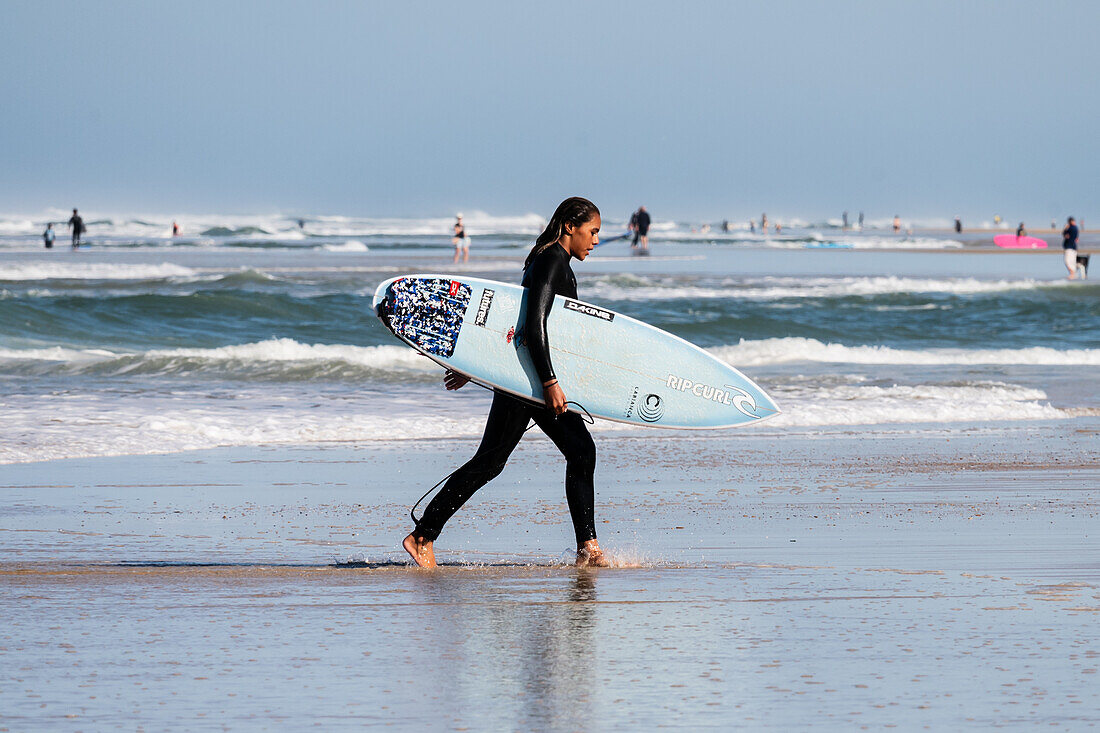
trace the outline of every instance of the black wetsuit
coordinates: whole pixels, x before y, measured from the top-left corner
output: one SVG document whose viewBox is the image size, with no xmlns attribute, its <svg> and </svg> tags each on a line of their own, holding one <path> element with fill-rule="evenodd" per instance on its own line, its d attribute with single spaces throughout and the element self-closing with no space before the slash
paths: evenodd
<svg viewBox="0 0 1100 733">
<path fill-rule="evenodd" d="M 638 211 L 638 231 L 642 237 L 647 236 L 651 221 L 650 215 L 645 211 Z"/>
<path fill-rule="evenodd" d="M 81 236 L 84 232 L 85 228 L 82 217 L 76 214 L 74 214 L 70 219 L 68 223 L 72 230 L 72 245 L 74 248 L 80 245 Z"/>
<path fill-rule="evenodd" d="M 498 392 L 494 396 L 480 447 L 474 457 L 455 472 L 429 504 L 417 525 L 416 534 L 434 542 L 452 515 L 478 490 L 501 472 L 531 420 L 553 441 L 566 459 L 566 495 L 578 545 L 596 538 L 594 523 L 594 489 L 595 447 L 582 417 L 571 411 L 556 417 L 544 404 L 535 404 Z M 551 361 L 546 329 L 546 321 L 555 295 L 577 298 L 576 281 L 569 262 L 570 254 L 556 242 L 536 256 L 525 272 L 522 284 L 528 288 L 528 302 L 522 334 L 540 380 L 543 384 L 555 377 Z"/>
</svg>

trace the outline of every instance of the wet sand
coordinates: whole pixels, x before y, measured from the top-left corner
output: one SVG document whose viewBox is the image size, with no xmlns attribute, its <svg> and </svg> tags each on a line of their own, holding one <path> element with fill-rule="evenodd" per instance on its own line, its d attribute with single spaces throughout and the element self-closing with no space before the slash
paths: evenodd
<svg viewBox="0 0 1100 733">
<path fill-rule="evenodd" d="M 1099 723 L 1100 540 L 1095 532 L 1100 481 L 1100 419 L 1088 417 L 1048 423 L 783 432 L 760 429 L 718 434 L 650 433 L 642 437 L 599 434 L 598 529 L 617 566 L 606 570 L 573 570 L 560 460 L 545 438 L 527 438 L 504 473 L 457 515 L 437 546 L 446 566 L 434 572 L 411 569 L 397 543 L 408 529 L 407 505 L 476 447 L 469 439 L 215 450 L 175 455 L 82 459 L 0 467 L 0 610 L 6 622 L 0 631 L 0 730 L 44 730 L 355 727 L 368 724 L 455 729 L 594 730 L 651 727 L 836 728 L 1083 727 Z"/>
</svg>

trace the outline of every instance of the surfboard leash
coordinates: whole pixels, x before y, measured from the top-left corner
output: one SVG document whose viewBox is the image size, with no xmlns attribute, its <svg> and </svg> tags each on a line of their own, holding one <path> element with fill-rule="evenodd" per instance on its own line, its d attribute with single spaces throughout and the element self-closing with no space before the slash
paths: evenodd
<svg viewBox="0 0 1100 733">
<path fill-rule="evenodd" d="M 462 466 L 460 466 L 442 478 L 434 485 L 426 491 L 410 509 L 410 516 L 414 524 L 414 527 L 418 529 L 420 525 L 420 520 L 416 517 L 415 512 L 421 503 L 433 492 L 437 489 L 462 468 Z M 581 410 L 584 414 L 583 420 L 588 424 L 594 424 L 594 419 L 585 407 L 576 401 L 566 400 L 566 405 L 572 404 Z M 484 450 L 480 449 L 470 461 L 486 452 L 490 452 L 498 448 L 503 446 L 503 442 Z M 528 425 L 524 430 L 520 437 L 537 424 L 531 420 Z M 506 395 L 515 399 L 519 400 L 511 395 Z"/>
</svg>

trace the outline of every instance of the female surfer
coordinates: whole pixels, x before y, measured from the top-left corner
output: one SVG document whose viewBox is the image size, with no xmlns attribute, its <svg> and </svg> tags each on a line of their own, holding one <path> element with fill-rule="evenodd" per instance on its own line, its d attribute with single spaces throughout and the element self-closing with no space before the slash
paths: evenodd
<svg viewBox="0 0 1100 733">
<path fill-rule="evenodd" d="M 561 202 L 525 261 L 522 285 L 528 289 L 528 302 L 523 331 L 529 353 L 543 387 L 544 404 L 530 403 L 496 391 L 480 446 L 474 457 L 455 472 L 429 504 L 412 532 L 403 540 L 403 546 L 419 567 L 436 567 L 433 544 L 447 521 L 475 492 L 500 473 L 532 419 L 550 437 L 566 459 L 566 495 L 576 537 L 578 566 L 607 566 L 607 562 L 597 542 L 594 524 L 594 491 L 595 445 L 580 415 L 566 411 L 566 397 L 556 377 L 551 362 L 546 323 L 555 295 L 577 299 L 576 280 L 569 259 L 584 260 L 597 243 L 601 220 L 598 208 L 585 198 L 573 197 Z M 469 378 L 448 370 L 444 380 L 447 390 L 458 389 L 468 384 Z"/>
</svg>

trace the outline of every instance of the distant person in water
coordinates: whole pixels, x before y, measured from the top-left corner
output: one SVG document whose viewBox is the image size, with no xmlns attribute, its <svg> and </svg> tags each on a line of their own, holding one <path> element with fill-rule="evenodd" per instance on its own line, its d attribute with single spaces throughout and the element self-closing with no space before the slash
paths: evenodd
<svg viewBox="0 0 1100 733">
<path fill-rule="evenodd" d="M 895 215 L 893 219 L 892 226 L 895 233 L 899 233 L 901 226 L 901 221 L 899 216 Z"/>
<path fill-rule="evenodd" d="M 1064 262 L 1069 274 L 1068 279 L 1072 280 L 1076 278 L 1077 272 L 1077 261 L 1079 229 L 1073 216 L 1067 218 L 1067 224 L 1062 233 L 1063 237 Z"/>
<path fill-rule="evenodd" d="M 781 233 L 782 227 L 781 223 L 777 220 L 774 225 L 774 230 L 777 235 Z"/>
<path fill-rule="evenodd" d="M 82 217 L 79 215 L 78 210 L 74 207 L 72 216 L 68 221 L 68 226 L 71 230 L 72 238 L 72 249 L 77 249 L 81 243 L 81 237 L 86 230 Z"/>
<path fill-rule="evenodd" d="M 756 233 L 756 229 L 755 220 L 751 219 L 750 220 L 750 233 L 754 234 Z"/>
<path fill-rule="evenodd" d="M 455 250 L 453 262 L 458 263 L 461 255 L 463 262 L 468 261 L 469 251 L 469 240 L 467 236 L 463 220 L 463 215 L 459 212 L 456 216 L 456 221 L 453 227 L 453 236 L 452 240 Z"/>
<path fill-rule="evenodd" d="M 304 230 L 304 223 L 305 223 L 304 219 L 299 218 L 298 220 L 297 218 L 297 223 L 300 230 Z"/>
<path fill-rule="evenodd" d="M 862 232 L 864 225 L 864 214 L 861 210 L 858 215 L 858 227 Z"/>
<path fill-rule="evenodd" d="M 433 498 L 409 535 L 403 541 L 403 546 L 418 566 L 428 568 L 437 566 L 433 545 L 449 519 L 482 487 L 501 473 L 532 420 L 551 439 L 566 459 L 565 492 L 577 543 L 576 565 L 581 567 L 608 566 L 597 540 L 594 516 L 594 473 L 597 450 L 581 415 L 567 411 L 567 400 L 551 362 L 551 347 L 546 322 L 556 295 L 577 299 L 576 279 L 569 261 L 583 261 L 599 242 L 600 212 L 593 203 L 579 196 L 563 200 L 536 241 L 525 262 L 522 283 L 528 290 L 528 304 L 522 328 L 533 367 L 542 385 L 542 399 L 528 401 L 497 391 L 494 395 L 481 444 L 474 456 L 448 478 L 440 492 Z M 470 378 L 449 370 L 444 377 L 445 388 L 453 390 L 466 386 Z"/>
<path fill-rule="evenodd" d="M 636 221 L 635 234 L 631 248 L 638 248 L 640 243 L 641 250 L 648 250 L 648 233 L 651 223 L 651 218 L 644 205 L 640 207 L 635 213 Z"/>
<path fill-rule="evenodd" d="M 48 223 L 46 228 L 43 233 L 44 248 L 52 250 L 55 239 L 55 232 L 52 223 Z"/>
<path fill-rule="evenodd" d="M 768 218 L 766 213 L 763 213 L 761 219 L 761 232 L 766 235 L 768 231 Z"/>
<path fill-rule="evenodd" d="M 729 220 L 723 220 L 722 225 L 722 231 L 727 233 L 731 231 L 731 226 Z"/>
<path fill-rule="evenodd" d="M 175 237 L 180 235 L 181 231 L 180 227 L 176 221 L 173 221 L 172 226 L 172 236 Z"/>
<path fill-rule="evenodd" d="M 842 217 L 842 227 L 846 232 L 849 228 L 849 219 L 848 212 L 844 210 Z"/>
<path fill-rule="evenodd" d="M 954 230 L 957 234 L 962 232 L 962 224 L 960 216 L 956 216 L 954 220 Z"/>
<path fill-rule="evenodd" d="M 1024 222 L 1020 222 L 1016 230 L 1016 235 L 1017 239 L 1027 236 L 1027 231 Z"/>
</svg>

